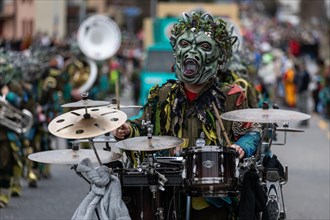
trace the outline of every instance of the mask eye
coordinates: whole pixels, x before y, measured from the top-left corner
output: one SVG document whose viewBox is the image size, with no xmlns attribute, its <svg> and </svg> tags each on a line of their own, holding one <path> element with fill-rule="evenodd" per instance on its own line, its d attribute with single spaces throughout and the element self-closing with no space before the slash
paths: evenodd
<svg viewBox="0 0 330 220">
<path fill-rule="evenodd" d="M 189 42 L 185 40 L 181 40 L 179 43 L 180 46 L 184 48 L 190 45 L 190 43 Z"/>
<path fill-rule="evenodd" d="M 210 51 L 211 49 L 211 45 L 208 43 L 205 42 L 201 44 L 201 48 L 206 51 Z"/>
</svg>

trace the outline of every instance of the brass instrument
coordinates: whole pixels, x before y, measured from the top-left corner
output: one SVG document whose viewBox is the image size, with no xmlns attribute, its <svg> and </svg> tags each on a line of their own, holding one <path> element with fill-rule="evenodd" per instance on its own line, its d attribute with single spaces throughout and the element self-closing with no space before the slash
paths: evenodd
<svg viewBox="0 0 330 220">
<path fill-rule="evenodd" d="M 79 93 L 83 93 L 87 92 L 92 88 L 94 84 L 97 79 L 98 73 L 98 68 L 95 61 L 101 61 L 105 60 L 109 58 L 115 54 L 119 48 L 121 44 L 121 33 L 119 28 L 116 22 L 115 22 L 107 16 L 98 14 L 90 17 L 83 21 L 78 30 L 77 37 L 77 41 L 80 51 L 87 57 L 83 60 L 86 62 L 81 62 L 75 59 L 71 68 L 71 78 L 73 83 L 75 84 L 74 87 Z M 87 62 L 88 66 L 83 64 Z"/>
<path fill-rule="evenodd" d="M 21 110 L 15 107 L 8 102 L 4 97 L 0 96 L 0 124 L 10 129 L 19 134 L 22 134 L 26 132 L 32 127 L 33 123 L 33 116 L 31 112 L 26 109 Z"/>
<path fill-rule="evenodd" d="M 52 89 L 56 88 L 57 84 L 57 80 L 53 77 L 52 76 L 49 76 L 44 80 L 42 88 L 44 89 L 42 90 L 47 90 L 49 88 L 54 88 Z"/>
<path fill-rule="evenodd" d="M 78 45 L 83 54 L 85 54 L 89 59 L 101 61 L 109 58 L 115 54 L 119 48 L 121 44 L 121 33 L 119 28 L 117 24 L 111 19 L 107 16 L 98 14 L 90 17 L 83 21 L 78 30 L 77 37 Z"/>
</svg>

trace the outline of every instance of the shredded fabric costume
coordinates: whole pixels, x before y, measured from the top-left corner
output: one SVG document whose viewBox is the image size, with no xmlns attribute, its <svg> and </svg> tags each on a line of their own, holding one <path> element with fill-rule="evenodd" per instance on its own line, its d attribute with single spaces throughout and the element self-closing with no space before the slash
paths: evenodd
<svg viewBox="0 0 330 220">
<path fill-rule="evenodd" d="M 89 158 L 86 158 L 80 162 L 77 168 L 77 172 L 79 172 L 89 180 L 92 184 L 90 192 L 88 194 L 78 207 L 71 219 L 74 220 L 88 220 L 93 219 L 96 210 L 99 215 L 100 219 L 105 220 L 129 220 L 131 219 L 129 215 L 128 210 L 125 204 L 122 200 L 122 195 L 121 186 L 120 182 L 118 178 L 110 174 L 109 168 L 105 166 L 102 166 L 94 168 Z"/>
<path fill-rule="evenodd" d="M 221 133 L 216 118 L 215 114 L 212 108 L 212 103 L 215 103 L 220 112 L 225 112 L 238 109 L 246 108 L 247 102 L 242 90 L 235 85 L 221 85 L 216 79 L 206 85 L 202 91 L 198 94 L 196 99 L 191 102 L 187 100 L 182 84 L 178 81 L 170 80 L 165 84 L 160 87 L 158 86 L 152 88 L 149 94 L 148 103 L 144 107 L 144 113 L 142 117 L 130 122 L 133 129 L 129 137 L 145 135 L 144 130 L 141 126 L 141 120 L 149 118 L 150 120 L 155 121 L 154 126 L 154 135 L 170 135 L 185 139 L 185 147 L 193 146 L 201 131 L 205 132 L 207 145 L 225 145 L 223 135 L 217 135 Z M 230 139 L 235 142 L 239 140 L 246 131 L 250 131 L 245 138 L 243 147 L 248 146 L 244 149 L 246 152 L 246 156 L 250 156 L 254 152 L 255 141 L 258 140 L 261 132 L 260 125 L 256 123 L 240 123 L 236 122 L 224 121 L 224 125 Z"/>
</svg>

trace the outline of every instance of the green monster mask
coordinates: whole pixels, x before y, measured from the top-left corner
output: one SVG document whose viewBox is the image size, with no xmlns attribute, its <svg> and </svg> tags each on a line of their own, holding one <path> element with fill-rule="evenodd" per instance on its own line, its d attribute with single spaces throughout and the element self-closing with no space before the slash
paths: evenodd
<svg viewBox="0 0 330 220">
<path fill-rule="evenodd" d="M 213 19 L 212 15 L 193 12 L 190 16 L 184 12 L 183 17 L 178 23 L 174 25 L 171 34 L 171 41 L 174 51 L 176 75 L 180 81 L 192 84 L 202 84 L 208 81 L 216 75 L 219 65 L 223 65 L 228 60 L 232 53 L 232 46 L 237 40 L 237 36 L 231 36 L 232 32 L 228 30 L 226 22 L 219 18 Z"/>
</svg>

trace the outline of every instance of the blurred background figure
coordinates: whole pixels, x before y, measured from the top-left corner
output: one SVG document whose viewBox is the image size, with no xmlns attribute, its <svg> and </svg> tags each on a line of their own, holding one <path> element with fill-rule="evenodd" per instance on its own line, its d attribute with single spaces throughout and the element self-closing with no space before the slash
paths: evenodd
<svg viewBox="0 0 330 220">
<path fill-rule="evenodd" d="M 309 99 L 310 95 L 309 86 L 311 79 L 309 72 L 307 70 L 303 59 L 301 59 L 296 61 L 295 68 L 295 76 L 294 81 L 296 86 L 297 92 L 297 106 L 298 110 L 304 113 L 308 114 L 309 112 Z M 306 120 L 300 123 L 301 126 L 306 126 L 308 125 L 308 121 Z"/>
<path fill-rule="evenodd" d="M 322 112 L 322 116 L 327 119 L 330 119 L 330 61 L 329 58 L 326 62 L 324 72 L 324 84 L 319 94 L 320 101 L 322 108 L 321 106 Z"/>
<path fill-rule="evenodd" d="M 287 59 L 285 63 L 285 69 L 283 77 L 283 82 L 285 94 L 285 97 L 284 104 L 289 107 L 292 108 L 296 106 L 296 86 L 294 82 L 295 74 L 294 65 L 292 60 L 288 58 Z"/>
</svg>

